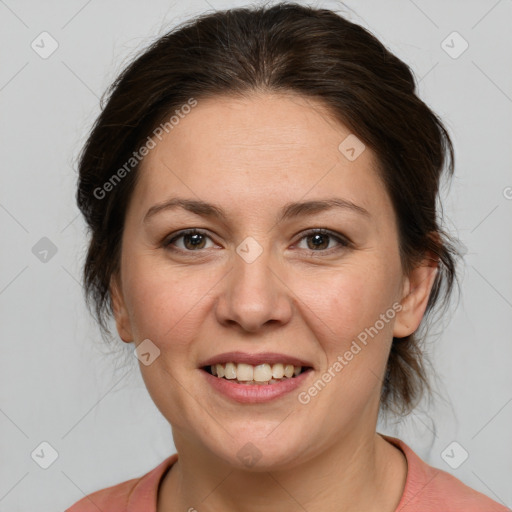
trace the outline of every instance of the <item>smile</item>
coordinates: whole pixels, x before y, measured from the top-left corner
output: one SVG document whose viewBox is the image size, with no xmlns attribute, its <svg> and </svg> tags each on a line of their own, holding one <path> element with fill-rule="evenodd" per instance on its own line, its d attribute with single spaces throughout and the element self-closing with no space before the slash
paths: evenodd
<svg viewBox="0 0 512 512">
<path fill-rule="evenodd" d="M 204 370 L 216 377 L 228 380 L 232 380 L 238 384 L 249 385 L 271 385 L 286 379 L 296 377 L 310 368 L 309 367 L 297 366 L 290 364 L 277 363 L 273 364 L 266 363 L 255 365 L 243 363 L 228 362 L 224 364 L 217 364 L 205 367 Z"/>
</svg>

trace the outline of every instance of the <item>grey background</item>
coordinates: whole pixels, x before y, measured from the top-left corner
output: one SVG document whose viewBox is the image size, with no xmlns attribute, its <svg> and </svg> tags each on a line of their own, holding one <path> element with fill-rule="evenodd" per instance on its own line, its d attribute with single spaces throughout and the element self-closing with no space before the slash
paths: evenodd
<svg viewBox="0 0 512 512">
<path fill-rule="evenodd" d="M 133 55 L 184 18 L 197 13 L 248 3 L 198 0 L 185 5 L 166 1 L 46 1 L 0 0 L 0 115 L 1 158 L 0 217 L 2 240 L 0 271 L 0 301 L 2 340 L 0 367 L 0 511 L 46 511 L 63 510 L 87 493 L 142 475 L 175 451 L 170 428 L 147 394 L 130 347 L 119 341 L 119 351 L 110 355 L 85 307 L 79 280 L 86 242 L 84 224 L 74 203 L 75 159 L 99 110 L 99 97 Z M 512 508 L 512 371 L 512 269 L 512 189 L 510 123 L 512 117 L 511 0 L 450 1 L 347 1 L 342 10 L 350 19 L 365 26 L 412 67 L 418 78 L 420 96 L 442 117 L 454 139 L 457 159 L 456 179 L 444 194 L 446 226 L 464 242 L 466 253 L 461 271 L 462 297 L 450 320 L 438 324 L 429 345 L 439 379 L 437 387 L 440 398 L 433 407 L 420 409 L 402 423 L 381 425 L 379 431 L 399 436 L 428 463 L 448 471 L 472 487 Z M 30 45 L 45 30 L 59 43 L 56 51 L 44 60 Z M 470 44 L 457 59 L 447 54 L 440 44 L 455 30 Z M 455 470 L 440 455 L 454 440 L 470 454 Z M 30 457 L 34 450 L 48 461 L 50 450 L 36 451 L 42 441 L 50 443 L 59 457 L 45 470 Z M 56 248 L 40 261 L 47 241 L 39 242 L 46 236 Z M 452 53 L 462 48 L 460 39 L 451 38 Z M 341 3 L 332 1 L 314 4 L 339 9 Z M 460 460 L 461 451 L 457 445 L 450 460 Z"/>
</svg>

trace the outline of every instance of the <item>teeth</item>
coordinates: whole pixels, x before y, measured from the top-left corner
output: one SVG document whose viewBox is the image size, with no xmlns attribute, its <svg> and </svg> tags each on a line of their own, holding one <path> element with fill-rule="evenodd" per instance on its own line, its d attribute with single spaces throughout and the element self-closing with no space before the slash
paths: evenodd
<svg viewBox="0 0 512 512">
<path fill-rule="evenodd" d="M 240 381 L 252 381 L 254 377 L 254 367 L 251 365 L 246 364 L 242 363 L 239 363 L 236 368 L 236 378 Z"/>
<path fill-rule="evenodd" d="M 253 379 L 258 382 L 265 382 L 269 381 L 272 377 L 272 370 L 269 364 L 262 364 L 255 366 L 254 369 Z"/>
<path fill-rule="evenodd" d="M 236 366 L 235 364 L 230 362 L 225 365 L 225 378 L 228 379 L 236 379 L 237 377 L 237 373 Z"/>
<path fill-rule="evenodd" d="M 212 374 L 220 378 L 224 378 L 232 380 L 237 380 L 238 383 L 247 385 L 258 384 L 270 384 L 278 382 L 284 378 L 290 378 L 294 376 L 298 376 L 302 371 L 302 367 L 289 364 L 276 363 L 272 365 L 267 363 L 260 364 L 255 366 L 243 363 L 229 362 L 225 364 L 215 364 L 210 367 Z"/>
<path fill-rule="evenodd" d="M 224 377 L 225 375 L 224 366 L 220 364 L 216 364 L 216 373 L 218 377 Z"/>
<path fill-rule="evenodd" d="M 284 374 L 284 367 L 282 364 L 278 363 L 279 364 L 274 364 L 272 367 L 272 377 L 275 379 L 279 379 L 283 378 Z"/>
<path fill-rule="evenodd" d="M 293 376 L 294 372 L 294 366 L 292 365 L 286 365 L 284 369 L 284 373 L 285 377 L 291 378 Z"/>
</svg>

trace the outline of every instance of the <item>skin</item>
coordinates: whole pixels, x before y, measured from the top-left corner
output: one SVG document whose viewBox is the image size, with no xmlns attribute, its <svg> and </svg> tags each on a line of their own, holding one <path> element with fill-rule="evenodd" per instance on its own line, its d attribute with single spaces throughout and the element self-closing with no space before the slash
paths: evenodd
<svg viewBox="0 0 512 512">
<path fill-rule="evenodd" d="M 272 508 L 283 512 L 301 510 L 393 512 L 400 500 L 408 471 L 404 454 L 376 433 L 380 391 L 392 339 L 414 333 L 423 316 L 437 268 L 429 258 L 405 276 L 399 258 L 397 224 L 392 204 L 376 170 L 375 154 L 367 147 L 355 161 L 349 161 L 337 148 L 351 131 L 328 115 L 319 103 L 293 94 L 254 93 L 244 99 L 224 97 L 200 101 L 145 157 L 126 217 L 122 243 L 121 274 L 113 277 L 111 287 L 117 329 L 122 340 L 136 345 L 149 338 L 161 353 L 150 365 L 139 365 L 150 396 L 171 426 L 179 458 L 163 480 L 158 497 L 158 511 L 182 510 L 256 512 Z M 299 391 L 263 404 L 239 404 L 219 394 L 208 385 L 197 366 L 208 357 L 234 349 L 249 352 L 282 352 L 307 360 L 315 368 Z M 403 307 L 307 405 L 299 402 L 296 395 L 312 386 L 363 331 L 373 325 L 395 303 Z M 335 197 L 348 200 L 368 210 L 369 217 L 348 209 L 334 209 L 279 222 L 275 220 L 285 203 Z M 143 221 L 148 209 L 173 197 L 200 199 L 217 205 L 226 211 L 227 221 L 200 216 L 182 209 L 164 210 Z M 250 265 L 235 250 L 249 235 L 257 241 L 263 251 Z M 187 227 L 206 231 L 197 249 L 189 237 L 181 237 L 166 249 L 164 242 Z M 236 453 L 250 441 L 262 455 L 255 466 L 247 467 Z M 322 227 L 349 239 L 347 248 L 328 235 L 317 241 L 303 232 Z"/>
</svg>

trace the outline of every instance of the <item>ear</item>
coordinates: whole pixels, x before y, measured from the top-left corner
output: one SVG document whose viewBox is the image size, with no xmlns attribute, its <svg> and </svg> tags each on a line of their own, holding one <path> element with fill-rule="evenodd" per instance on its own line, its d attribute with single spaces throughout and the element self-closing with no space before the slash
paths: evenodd
<svg viewBox="0 0 512 512">
<path fill-rule="evenodd" d="M 117 330 L 120 337 L 124 342 L 128 343 L 133 342 L 133 339 L 129 317 L 119 280 L 119 276 L 113 275 L 110 282 L 110 293 Z"/>
<path fill-rule="evenodd" d="M 424 315 L 430 294 L 438 270 L 439 260 L 429 252 L 428 256 L 423 259 L 420 264 L 416 266 L 404 280 L 403 293 L 403 297 L 401 301 L 402 309 L 397 313 L 393 331 L 393 336 L 397 338 L 402 338 L 414 333 L 419 326 Z"/>
</svg>

